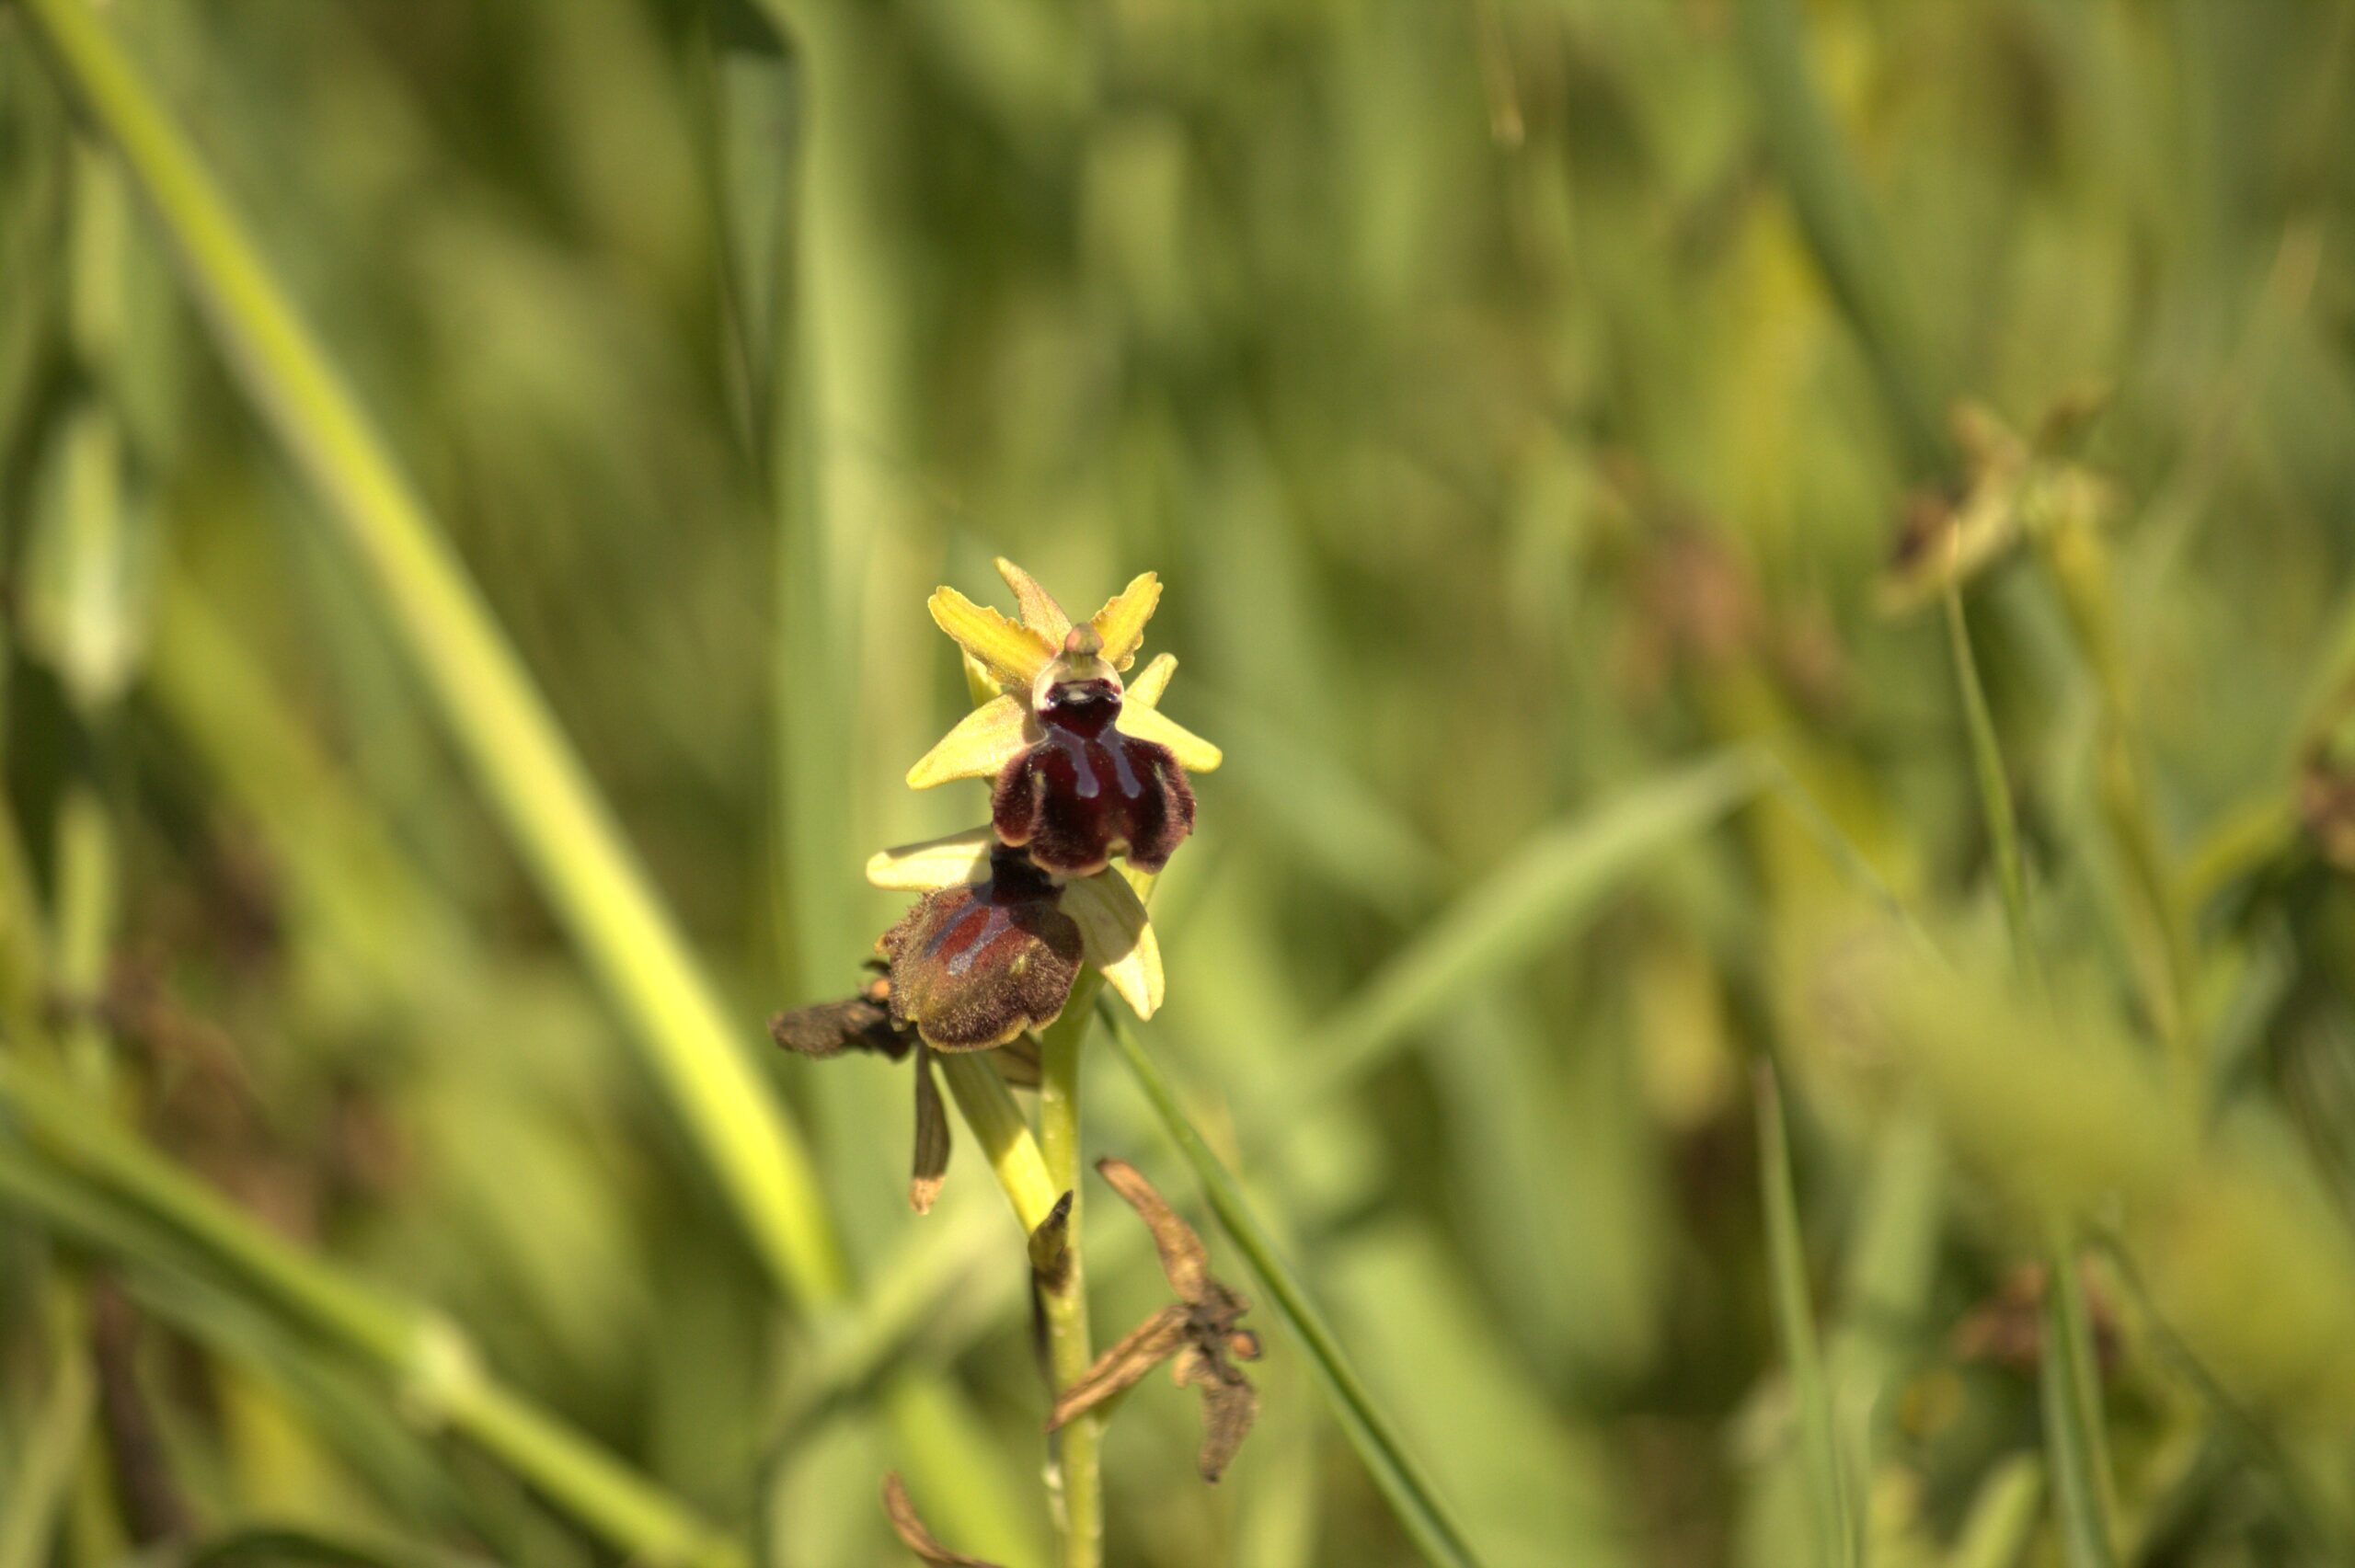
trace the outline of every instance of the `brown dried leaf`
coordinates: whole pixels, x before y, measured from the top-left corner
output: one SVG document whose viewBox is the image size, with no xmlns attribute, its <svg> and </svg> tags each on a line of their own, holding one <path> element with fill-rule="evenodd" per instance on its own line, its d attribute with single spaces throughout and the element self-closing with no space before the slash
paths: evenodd
<svg viewBox="0 0 2355 1568">
<path fill-rule="evenodd" d="M 1186 1343 L 1189 1326 L 1189 1312 L 1185 1307 L 1172 1305 L 1154 1314 L 1102 1355 L 1078 1380 L 1057 1395 L 1047 1428 L 1051 1432 L 1132 1386 Z"/>
<path fill-rule="evenodd" d="M 1195 1381 L 1203 1387 L 1205 1436 L 1197 1461 L 1204 1482 L 1215 1484 L 1254 1425 L 1258 1405 L 1257 1391 L 1245 1377 L 1229 1367 L 1223 1377 L 1214 1369 L 1207 1376 L 1198 1373 Z M 1213 1365 L 1206 1356 L 1200 1364 L 1208 1368 Z"/>
<path fill-rule="evenodd" d="M 902 1542 L 923 1562 L 939 1568 L 1000 1568 L 995 1562 L 955 1552 L 942 1546 L 917 1518 L 900 1476 L 894 1471 L 886 1475 L 883 1490 L 883 1501 L 890 1525 Z"/>
<path fill-rule="evenodd" d="M 1198 1234 L 1172 1209 L 1139 1170 L 1118 1158 L 1106 1157 L 1096 1163 L 1099 1173 L 1137 1211 L 1153 1234 L 1165 1273 L 1178 1296 L 1191 1306 L 1202 1303 L 1209 1287 L 1208 1258 Z"/>
<path fill-rule="evenodd" d="M 951 1150 L 951 1133 L 926 1047 L 919 1043 L 916 1048 L 915 1077 L 915 1123 L 910 1201 L 918 1215 L 928 1213 L 942 1186 Z"/>
</svg>

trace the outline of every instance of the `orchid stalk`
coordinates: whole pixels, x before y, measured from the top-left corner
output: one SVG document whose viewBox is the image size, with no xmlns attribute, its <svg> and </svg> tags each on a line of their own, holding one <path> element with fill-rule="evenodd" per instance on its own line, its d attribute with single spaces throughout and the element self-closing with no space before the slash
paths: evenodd
<svg viewBox="0 0 2355 1568">
<path fill-rule="evenodd" d="M 1052 1381 L 1043 1427 L 1053 1435 L 1048 1496 L 1061 1540 L 1060 1568 L 1101 1568 L 1104 1528 L 1098 1444 L 1107 1399 L 1174 1354 L 1180 1382 L 1201 1386 L 1211 1433 L 1202 1473 L 1213 1481 L 1247 1430 L 1257 1402 L 1231 1357 L 1255 1356 L 1258 1342 L 1234 1325 L 1246 1303 L 1208 1276 L 1200 1245 L 1131 1166 L 1113 1159 L 1098 1164 L 1155 1230 L 1166 1255 L 1189 1260 L 1171 1276 L 1184 1300 L 1096 1357 L 1088 1318 L 1079 1211 L 1083 1161 L 1082 1066 L 1088 1020 L 1099 990 L 1109 990 L 1143 1019 L 1162 1005 L 1166 978 L 1144 894 L 1194 827 L 1196 804 L 1188 775 L 1215 769 L 1221 751 L 1160 711 L 1178 660 L 1163 652 L 1128 681 L 1162 590 L 1154 573 L 1140 574 L 1088 619 L 1075 623 L 1029 574 L 1004 558 L 995 563 L 1017 603 L 1014 619 L 942 586 L 927 608 L 959 649 L 975 707 L 908 772 L 913 789 L 981 779 L 990 784 L 990 820 L 968 830 L 879 853 L 866 865 L 872 885 L 922 896 L 877 943 L 873 977 L 856 997 L 780 1013 L 771 1031 L 787 1049 L 821 1058 L 854 1048 L 913 1061 L 915 1116 L 910 1198 L 919 1214 L 929 1210 L 945 1179 L 951 1140 L 936 1067 L 1008 1196 L 1024 1233 Z M 976 1564 L 935 1540 L 893 1478 L 886 1508 L 904 1545 L 927 1563 Z M 1036 1135 L 1009 1091 L 1037 1090 Z"/>
</svg>

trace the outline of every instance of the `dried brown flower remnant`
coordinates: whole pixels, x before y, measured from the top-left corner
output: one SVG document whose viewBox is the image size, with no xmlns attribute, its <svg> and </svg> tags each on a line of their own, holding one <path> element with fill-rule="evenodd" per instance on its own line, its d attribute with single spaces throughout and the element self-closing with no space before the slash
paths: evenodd
<svg viewBox="0 0 2355 1568">
<path fill-rule="evenodd" d="M 1951 587 L 1959 589 L 2009 554 L 2021 541 L 2062 527 L 2092 523 L 2116 511 L 2118 498 L 2109 482 L 2070 459 L 2107 396 L 2098 391 L 2080 390 L 2054 404 L 2030 440 L 2011 430 L 1990 410 L 1971 403 L 1956 407 L 1950 424 L 1964 469 L 1959 481 L 1910 498 L 1876 596 L 1884 613 L 1901 614 L 1936 601 Z"/>
<path fill-rule="evenodd" d="M 892 1021 L 890 979 L 878 975 L 852 998 L 808 1006 L 776 1014 L 769 1024 L 773 1038 L 787 1049 L 813 1058 L 829 1058 L 852 1048 L 873 1051 L 895 1060 L 915 1051 L 915 1121 L 910 1199 L 917 1213 L 927 1213 L 941 1187 L 951 1149 L 948 1120 L 933 1073 L 929 1049 L 915 1031 Z"/>
<path fill-rule="evenodd" d="M 2043 1356 L 2044 1307 L 2050 1274 L 2043 1264 L 2025 1264 L 2007 1270 L 1993 1294 L 1975 1307 L 1958 1323 L 1948 1343 L 1959 1359 L 1986 1363 L 2021 1373 L 2033 1373 Z M 2120 1333 L 2116 1312 L 2096 1270 L 2081 1263 L 2078 1273 L 2092 1330 L 2096 1364 L 2105 1374 L 2115 1367 L 2120 1352 Z"/>
<path fill-rule="evenodd" d="M 890 1013 L 890 984 L 887 978 L 878 973 L 855 996 L 837 1001 L 820 1003 L 779 1013 L 771 1018 L 769 1027 L 774 1041 L 789 1051 L 814 1058 L 829 1058 L 850 1048 L 873 1050 L 896 1061 L 906 1055 L 912 1044 L 909 1033 L 895 1024 Z"/>
<path fill-rule="evenodd" d="M 1114 1158 L 1097 1161 L 1097 1172 L 1138 1211 L 1153 1234 L 1165 1273 L 1180 1301 L 1154 1314 L 1102 1355 L 1080 1379 L 1059 1394 L 1049 1419 L 1051 1432 L 1132 1387 L 1153 1368 L 1170 1358 L 1176 1386 L 1200 1388 L 1203 1397 L 1206 1436 L 1198 1459 L 1204 1481 L 1216 1482 L 1251 1426 L 1257 1413 L 1257 1391 L 1233 1361 L 1258 1359 L 1260 1349 L 1257 1335 L 1237 1325 L 1250 1303 L 1209 1273 L 1207 1253 L 1197 1233 L 1170 1207 L 1138 1169 Z"/>
<path fill-rule="evenodd" d="M 900 1477 L 894 1472 L 886 1475 L 883 1490 L 883 1501 L 888 1518 L 898 1539 L 924 1562 L 940 1568 L 999 1568 L 996 1563 L 948 1550 L 933 1537 L 917 1516 Z"/>
</svg>

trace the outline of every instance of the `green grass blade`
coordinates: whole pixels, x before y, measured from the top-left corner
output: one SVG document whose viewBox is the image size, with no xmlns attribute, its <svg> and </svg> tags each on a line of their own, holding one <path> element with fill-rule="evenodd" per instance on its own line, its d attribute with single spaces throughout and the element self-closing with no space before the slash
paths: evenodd
<svg viewBox="0 0 2355 1568">
<path fill-rule="evenodd" d="M 721 280 L 732 362 L 741 383 L 747 440 L 765 468 L 781 377 L 789 373 L 793 225 L 792 175 L 798 133 L 798 86 L 791 49 L 771 16 L 747 0 L 707 0 L 698 17 L 707 36 L 703 51 L 706 155 L 720 238 Z"/>
<path fill-rule="evenodd" d="M 1915 471 L 1934 474 L 1946 464 L 1947 446 L 1939 407 L 1893 266 L 1891 249 L 1809 73 L 1803 30 L 1787 0 L 1741 0 L 1735 7 L 1740 62 L 1749 78 L 1763 132 L 1791 199 L 1802 233 L 1835 300 L 1857 335 L 1878 384 L 1902 449 Z"/>
<path fill-rule="evenodd" d="M 1857 1561 L 1858 1541 L 1809 1291 L 1783 1103 L 1773 1067 L 1762 1063 L 1755 1079 L 1762 1188 L 1775 1322 L 1786 1364 L 1796 1391 L 1808 1487 L 1822 1562 L 1830 1568 L 1852 1568 Z"/>
<path fill-rule="evenodd" d="M 1159 1068 L 1110 1005 L 1097 1010 L 1120 1052 L 1171 1137 L 1194 1170 L 1221 1227 L 1247 1260 L 1279 1312 L 1302 1346 L 1337 1418 L 1402 1524 L 1428 1562 L 1441 1568 L 1472 1568 L 1477 1560 L 1424 1475 L 1371 1397 L 1333 1333 L 1241 1193 L 1234 1179 L 1189 1121 Z"/>
<path fill-rule="evenodd" d="M 2098 1375 L 2091 1356 L 2091 1328 L 2074 1253 L 2063 1226 L 2056 1222 L 2047 1264 L 2048 1284 L 2043 1305 L 2044 1352 L 2039 1364 L 2039 1402 L 2055 1487 L 2061 1532 L 2071 1568 L 2114 1568 L 2118 1561 L 2109 1523 L 2108 1471 L 2099 1424 Z"/>
<path fill-rule="evenodd" d="M 845 1288 L 844 1267 L 806 1151 L 778 1102 L 752 1068 L 743 1037 L 650 887 L 527 673 L 383 440 L 296 312 L 190 142 L 160 105 L 147 82 L 86 0 L 32 0 L 27 6 L 62 69 L 144 189 L 236 375 L 337 518 L 383 597 L 390 620 L 542 889 L 626 1015 L 656 1076 L 777 1281 L 805 1303 L 836 1299 Z"/>
<path fill-rule="evenodd" d="M 86 1348 L 77 1335 L 63 1334 L 50 1381 L 30 1427 L 17 1449 L 13 1473 L 0 1480 L 0 1568 L 38 1568 L 50 1560 L 50 1542 L 91 1428 L 96 1407 L 95 1385 Z"/>
<path fill-rule="evenodd" d="M 463 1333 L 445 1320 L 367 1288 L 277 1237 L 106 1120 L 97 1108 L 9 1058 L 0 1057 L 0 1108 L 50 1160 L 106 1193 L 256 1299 L 396 1380 L 402 1396 L 420 1416 L 468 1437 L 617 1547 L 650 1561 L 738 1568 L 741 1551 L 676 1500 L 485 1372 Z M 42 1202 L 42 1184 L 11 1181 L 6 1187 L 21 1199 Z M 101 1246 L 121 1238 L 121 1230 L 102 1227 L 89 1233 Z"/>
<path fill-rule="evenodd" d="M 2044 1471 L 2033 1455 L 2019 1455 L 1994 1469 L 1982 1484 L 1947 1563 L 1948 1568 L 2018 1568 L 2033 1536 L 2043 1501 Z"/>
<path fill-rule="evenodd" d="M 1967 726 L 1975 777 L 2011 942 L 2023 971 L 2033 975 L 2038 959 L 2028 920 L 2027 886 L 2015 807 L 1992 715 L 1979 674 L 1958 584 L 1950 575 L 1944 597 L 1949 646 Z"/>
<path fill-rule="evenodd" d="M 1756 753 L 1735 750 L 1632 786 L 1534 836 L 1509 857 L 1508 863 L 1443 911 L 1308 1043 L 1298 1081 L 1301 1101 L 1318 1099 L 1353 1082 L 1476 985 L 1524 963 L 1558 943 L 1654 856 L 1704 830 L 1774 782 L 1774 766 Z"/>
<path fill-rule="evenodd" d="M 2068 1216 L 2053 1219 L 2046 1251 L 2047 1288 L 2043 1308 L 2044 1352 L 2039 1362 L 2039 1400 L 2062 1534 L 2073 1568 L 2112 1568 L 2114 1557 L 2107 1446 L 2101 1425 L 2097 1374 Z M 1958 588 L 1950 582 L 1945 595 L 1949 640 L 1985 825 L 1995 857 L 2016 960 L 2022 975 L 2034 982 L 2040 971 L 2030 928 L 2016 817 L 1998 739 L 1976 670 L 1975 658 Z"/>
</svg>

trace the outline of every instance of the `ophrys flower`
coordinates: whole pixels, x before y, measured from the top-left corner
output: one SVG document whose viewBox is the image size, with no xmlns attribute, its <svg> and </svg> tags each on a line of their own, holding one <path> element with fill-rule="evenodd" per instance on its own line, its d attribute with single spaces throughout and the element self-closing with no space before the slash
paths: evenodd
<svg viewBox="0 0 2355 1568">
<path fill-rule="evenodd" d="M 1177 662 L 1165 653 L 1126 687 L 1120 676 L 1132 666 L 1161 591 L 1155 573 L 1141 574 L 1086 622 L 1075 625 L 1050 595 L 1021 568 L 1002 558 L 995 565 L 1015 593 L 1022 619 L 1017 623 L 945 586 L 928 602 L 935 622 L 962 647 L 979 684 L 993 693 L 909 772 L 908 784 L 920 790 L 963 778 L 993 778 L 992 823 L 1000 842 L 1027 849 L 1038 865 L 1059 876 L 1089 876 L 1120 855 L 1143 871 L 1157 872 L 1193 827 L 1194 801 L 1186 773 L 1213 770 L 1222 759 L 1218 749 L 1161 713 L 1158 705 Z"/>
</svg>

